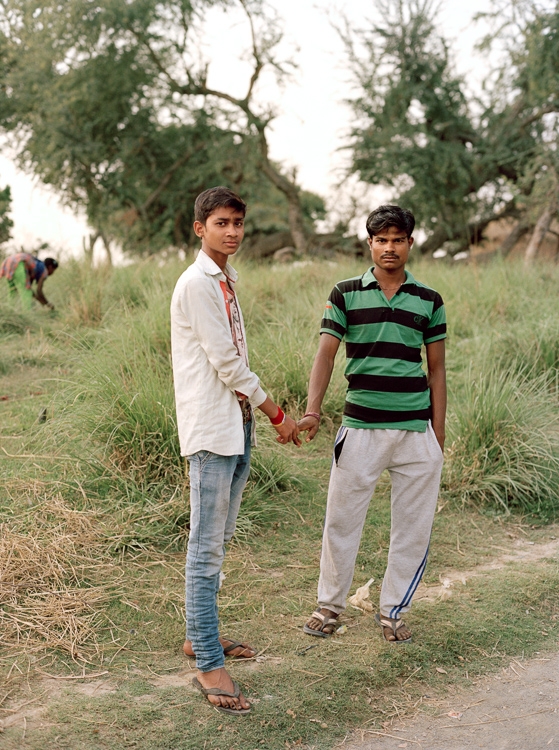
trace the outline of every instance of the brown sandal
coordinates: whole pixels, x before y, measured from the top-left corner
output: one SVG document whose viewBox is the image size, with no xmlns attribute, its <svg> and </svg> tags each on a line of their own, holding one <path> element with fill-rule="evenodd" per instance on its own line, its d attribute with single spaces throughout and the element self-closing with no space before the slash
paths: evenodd
<svg viewBox="0 0 559 750">
<path fill-rule="evenodd" d="M 255 657 L 257 653 L 256 649 L 245 643 L 239 641 L 235 641 L 224 637 L 220 637 L 220 642 L 223 647 L 224 655 L 232 658 L 241 659 L 250 659 Z M 195 656 L 192 647 L 191 641 L 186 640 L 183 646 L 183 653 L 189 658 L 194 658 Z M 230 652 L 240 647 L 244 649 L 238 654 L 231 654 Z M 248 651 L 250 653 L 244 653 Z"/>
<path fill-rule="evenodd" d="M 376 613 L 374 618 L 376 622 L 383 630 L 383 639 L 389 643 L 402 644 L 411 642 L 412 638 L 410 637 L 406 639 L 398 639 L 396 634 L 398 630 L 405 626 L 404 621 L 400 619 L 393 621 L 384 617 L 380 613 Z M 384 628 L 391 629 L 394 636 L 394 640 L 389 640 L 384 633 Z"/>
<path fill-rule="evenodd" d="M 317 629 L 310 628 L 306 622 L 302 630 L 307 634 L 318 637 L 326 638 L 331 636 L 337 628 L 337 616 L 334 618 L 324 615 L 320 612 L 320 608 L 318 608 L 312 613 L 311 619 L 316 619 L 321 621 L 321 626 Z M 332 625 L 336 626 L 329 632 L 324 631 L 326 627 L 331 627 Z"/>
<path fill-rule="evenodd" d="M 193 676 L 192 680 L 192 684 L 206 696 L 213 695 L 230 697 L 238 699 L 240 695 L 240 688 L 237 682 L 233 680 L 234 692 L 232 693 L 216 688 L 204 688 L 197 678 Z M 251 708 L 243 709 L 244 708 L 235 709 L 223 706 L 214 705 L 209 699 L 208 701 L 213 708 L 225 713 L 235 715 L 245 715 L 251 712 Z"/>
</svg>

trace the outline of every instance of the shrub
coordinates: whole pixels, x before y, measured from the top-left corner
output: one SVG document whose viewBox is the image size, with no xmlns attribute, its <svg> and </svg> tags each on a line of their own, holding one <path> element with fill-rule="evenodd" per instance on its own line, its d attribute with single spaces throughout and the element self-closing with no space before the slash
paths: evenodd
<svg viewBox="0 0 559 750">
<path fill-rule="evenodd" d="M 555 391 L 551 392 L 549 376 L 529 377 L 510 370 L 489 369 L 482 374 L 473 374 L 466 379 L 460 392 L 456 394 L 449 417 L 450 439 L 442 486 L 443 492 L 466 503 L 494 506 L 508 513 L 514 509 L 548 518 L 557 514 L 559 490 L 559 416 Z"/>
</svg>

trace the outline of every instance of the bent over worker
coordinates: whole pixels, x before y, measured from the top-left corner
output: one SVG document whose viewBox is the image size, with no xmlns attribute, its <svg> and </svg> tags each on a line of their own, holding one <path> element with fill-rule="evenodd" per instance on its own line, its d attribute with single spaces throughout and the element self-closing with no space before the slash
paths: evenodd
<svg viewBox="0 0 559 750">
<path fill-rule="evenodd" d="M 45 280 L 58 268 L 58 262 L 54 259 L 49 257 L 42 261 L 29 253 L 17 253 L 6 258 L 0 267 L 0 278 L 5 277 L 8 282 L 11 300 L 19 296 L 22 306 L 27 310 L 31 310 L 33 297 L 41 304 L 54 311 L 54 306 L 47 299 L 44 294 L 43 288 Z M 36 288 L 32 289 L 35 282 Z"/>
</svg>

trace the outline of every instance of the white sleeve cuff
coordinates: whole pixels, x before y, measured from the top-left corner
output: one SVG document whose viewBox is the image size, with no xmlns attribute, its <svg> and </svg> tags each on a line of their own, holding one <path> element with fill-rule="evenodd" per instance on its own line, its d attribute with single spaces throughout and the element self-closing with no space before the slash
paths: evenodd
<svg viewBox="0 0 559 750">
<path fill-rule="evenodd" d="M 250 405 L 255 408 L 259 407 L 266 399 L 267 395 L 259 385 L 255 392 L 250 396 L 248 398 Z"/>
</svg>

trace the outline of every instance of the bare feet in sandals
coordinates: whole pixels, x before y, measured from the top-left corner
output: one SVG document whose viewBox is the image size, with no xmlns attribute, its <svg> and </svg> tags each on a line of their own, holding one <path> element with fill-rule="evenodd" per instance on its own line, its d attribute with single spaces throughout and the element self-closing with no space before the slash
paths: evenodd
<svg viewBox="0 0 559 750">
<path fill-rule="evenodd" d="M 337 629 L 338 625 L 337 620 L 339 614 L 326 608 L 320 608 L 314 612 L 303 628 L 304 632 L 311 635 L 321 637 L 328 637 Z"/>
<path fill-rule="evenodd" d="M 249 659 L 255 657 L 257 653 L 256 650 L 246 643 L 234 640 L 224 637 L 220 637 L 219 640 L 223 648 L 225 656 L 230 657 L 244 659 Z M 195 654 L 193 650 L 191 641 L 185 640 L 183 647 L 183 651 L 186 656 L 190 658 L 194 658 Z"/>
<path fill-rule="evenodd" d="M 406 643 L 411 641 L 412 633 L 410 629 L 405 624 L 402 619 L 396 619 L 387 617 L 379 613 L 375 614 L 375 621 L 383 630 L 383 637 L 387 642 Z"/>
<path fill-rule="evenodd" d="M 239 686 L 232 679 L 224 667 L 206 673 L 198 671 L 196 678 L 193 679 L 193 683 L 206 697 L 209 702 L 220 710 L 229 713 L 247 714 L 251 708 L 250 704 L 239 690 Z"/>
</svg>

